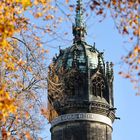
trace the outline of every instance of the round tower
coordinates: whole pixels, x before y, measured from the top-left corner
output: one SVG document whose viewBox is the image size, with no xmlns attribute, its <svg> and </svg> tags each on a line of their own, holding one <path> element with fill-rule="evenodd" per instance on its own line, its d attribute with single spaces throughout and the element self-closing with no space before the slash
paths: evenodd
<svg viewBox="0 0 140 140">
<path fill-rule="evenodd" d="M 103 53 L 97 50 L 95 44 L 92 46 L 86 43 L 84 38 L 86 33 L 85 26 L 82 20 L 83 10 L 82 4 L 81 0 L 77 0 L 76 16 L 75 23 L 73 26 L 73 32 L 74 38 L 73 45 L 70 47 L 60 51 L 59 55 L 53 58 L 53 63 L 49 66 L 48 79 L 48 100 L 51 107 L 50 115 L 53 116 L 51 120 L 51 139 L 54 140 L 112 140 L 111 136 L 112 132 L 112 124 L 115 118 L 114 104 L 113 95 L 113 67 L 112 63 L 106 62 L 105 64 L 103 57 Z"/>
</svg>

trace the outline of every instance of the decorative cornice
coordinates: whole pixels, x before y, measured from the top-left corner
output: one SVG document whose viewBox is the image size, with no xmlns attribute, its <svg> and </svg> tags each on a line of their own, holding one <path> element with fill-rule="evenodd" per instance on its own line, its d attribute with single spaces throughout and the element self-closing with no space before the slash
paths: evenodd
<svg viewBox="0 0 140 140">
<path fill-rule="evenodd" d="M 81 102 L 75 101 L 68 101 L 64 104 L 63 105 L 62 107 L 61 105 L 61 111 L 67 113 L 74 113 L 73 111 L 79 110 L 80 111 L 85 110 L 85 112 L 94 113 L 98 114 L 103 115 L 110 118 L 112 121 L 113 122 L 115 118 L 115 111 L 110 110 L 111 106 L 108 104 L 102 102 L 96 101 L 89 102 L 87 101 L 88 102 L 84 101 L 86 102 L 82 101 Z"/>
<path fill-rule="evenodd" d="M 110 126 L 111 127 L 112 127 L 112 123 L 111 119 L 103 115 L 91 113 L 71 113 L 73 114 L 68 114 L 62 115 L 58 117 L 53 120 L 52 119 L 51 126 L 52 127 L 53 127 L 60 124 L 60 123 L 75 121 L 87 121 L 98 122 L 106 124 Z"/>
</svg>

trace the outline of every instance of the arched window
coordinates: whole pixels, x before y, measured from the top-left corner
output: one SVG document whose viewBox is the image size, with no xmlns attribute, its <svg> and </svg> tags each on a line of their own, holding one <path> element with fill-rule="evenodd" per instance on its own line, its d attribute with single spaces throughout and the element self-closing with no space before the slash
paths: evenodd
<svg viewBox="0 0 140 140">
<path fill-rule="evenodd" d="M 100 76 L 99 75 L 95 76 L 92 80 L 92 93 L 94 96 L 98 96 L 103 97 L 103 93 L 105 88 L 105 84 L 104 79 Z"/>
</svg>

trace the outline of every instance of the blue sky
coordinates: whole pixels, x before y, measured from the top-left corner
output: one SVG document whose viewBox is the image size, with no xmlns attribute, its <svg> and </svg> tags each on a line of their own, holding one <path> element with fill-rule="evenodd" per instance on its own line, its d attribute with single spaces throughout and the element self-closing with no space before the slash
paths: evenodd
<svg viewBox="0 0 140 140">
<path fill-rule="evenodd" d="M 133 89 L 133 87 L 129 80 L 125 79 L 118 75 L 122 63 L 121 56 L 127 53 L 126 52 L 125 48 L 130 45 L 129 44 L 125 44 L 124 42 L 126 38 L 119 34 L 114 24 L 113 20 L 109 17 L 107 17 L 104 21 L 100 23 L 98 22 L 96 17 L 95 16 L 91 16 L 91 18 L 86 22 L 87 26 L 87 30 L 88 36 L 87 34 L 86 41 L 91 45 L 93 45 L 94 41 L 96 44 L 96 48 L 101 51 L 105 51 L 104 56 L 106 61 L 112 61 L 114 64 L 114 93 L 115 107 L 117 108 L 116 115 L 116 116 L 121 118 L 121 120 L 115 120 L 113 127 L 113 132 L 112 136 L 113 136 L 112 140 L 136 140 L 140 139 L 140 112 L 138 108 L 140 105 L 140 96 L 136 96 L 135 94 L 137 91 Z M 58 53 L 58 49 L 59 45 L 63 48 L 69 47 L 72 43 L 72 23 L 71 21 L 67 21 L 62 23 L 57 30 L 59 35 L 61 36 L 57 36 L 55 40 L 48 44 L 54 47 L 48 47 L 50 53 L 49 54 L 49 60 L 53 57 L 55 53 Z M 44 140 L 50 140 L 50 135 L 49 130 L 44 131 L 44 133 L 49 137 Z M 62 32 L 68 32 L 68 34 L 66 37 L 62 35 Z M 49 38 L 51 41 L 51 38 L 46 35 L 48 40 Z M 49 129 L 49 125 L 48 124 L 48 129 Z M 64 16 L 62 15 L 60 14 L 60 16 Z"/>
<path fill-rule="evenodd" d="M 140 132 L 139 134 L 140 127 L 140 123 L 139 119 L 140 117 L 140 113 L 138 108 L 140 105 L 140 96 L 136 96 L 135 93 L 138 92 L 134 90 L 131 83 L 126 79 L 123 78 L 118 75 L 118 71 L 120 71 L 121 61 L 120 57 L 126 53 L 124 48 L 125 44 L 124 43 L 124 39 L 118 32 L 115 28 L 114 24 L 111 18 L 107 18 L 103 23 L 97 25 L 97 23 L 94 28 L 93 26 L 96 36 L 95 41 L 97 45 L 97 46 L 100 50 L 105 49 L 105 56 L 106 60 L 113 61 L 115 65 L 114 68 L 114 74 L 115 72 L 114 79 L 114 93 L 115 107 L 117 108 L 116 115 L 121 118 L 121 120 L 117 120 L 114 122 L 113 129 L 113 140 L 138 140 L 140 137 Z"/>
</svg>

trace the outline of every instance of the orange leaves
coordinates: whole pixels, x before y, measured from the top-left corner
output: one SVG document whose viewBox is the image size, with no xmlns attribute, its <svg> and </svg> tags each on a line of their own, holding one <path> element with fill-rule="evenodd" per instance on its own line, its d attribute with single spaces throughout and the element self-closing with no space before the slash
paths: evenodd
<svg viewBox="0 0 140 140">
<path fill-rule="evenodd" d="M 125 57 L 124 61 L 128 62 L 131 60 L 136 60 L 134 61 L 139 63 L 139 58 L 140 50 L 140 46 L 138 45 L 137 44 L 131 52 L 128 52 L 130 53 L 126 56 L 128 57 Z M 128 61 L 126 61 L 126 60 L 127 60 Z"/>
<path fill-rule="evenodd" d="M 2 135 L 2 140 L 7 140 L 7 133 L 5 128 L 3 127 L 1 131 Z"/>
<path fill-rule="evenodd" d="M 58 116 L 57 112 L 55 111 L 52 105 L 48 102 L 48 107 L 47 108 L 43 107 L 41 110 L 42 115 L 46 118 L 48 118 L 46 119 L 50 122 L 55 118 Z"/>
<path fill-rule="evenodd" d="M 98 7 L 100 7 L 100 3 L 98 1 L 94 0 L 93 0 L 90 6 L 90 9 L 93 10 L 94 10 Z M 98 13 L 98 12 L 97 11 L 97 13 Z"/>
<path fill-rule="evenodd" d="M 28 119 L 30 116 L 29 112 L 25 112 L 25 117 Z"/>
<path fill-rule="evenodd" d="M 126 60 L 129 62 L 130 61 L 131 62 L 132 60 L 133 64 L 135 61 L 138 65 L 139 64 L 140 58 L 139 53 L 140 55 L 140 46 L 138 45 L 136 45 L 133 50 L 134 51 L 131 51 L 125 59 Z M 130 62 L 130 64 L 131 64 L 131 63 Z"/>
<path fill-rule="evenodd" d="M 25 135 L 27 139 L 28 140 L 33 140 L 33 139 L 28 131 L 27 133 L 26 131 Z"/>
<path fill-rule="evenodd" d="M 118 73 L 118 74 L 125 78 L 130 78 L 132 77 L 128 74 L 121 72 Z"/>
<path fill-rule="evenodd" d="M 16 108 L 13 103 L 14 103 L 14 100 L 10 98 L 10 96 L 9 92 L 6 91 L 7 87 L 5 84 L 2 84 L 0 87 L 0 115 L 1 117 L 0 118 L 5 120 L 7 116 L 11 113 L 14 113 L 16 110 Z"/>
<path fill-rule="evenodd" d="M 65 0 L 66 3 L 69 3 L 69 0 Z"/>
<path fill-rule="evenodd" d="M 26 62 L 21 59 L 20 58 L 17 62 L 17 64 L 19 67 L 23 67 L 24 66 Z"/>
<path fill-rule="evenodd" d="M 123 34 L 129 34 L 127 27 L 124 26 L 123 30 Z"/>
<path fill-rule="evenodd" d="M 137 86 L 139 82 L 138 80 L 140 76 L 140 47 L 138 43 L 129 53 L 126 57 L 123 57 L 123 61 L 128 65 L 128 69 L 126 71 L 122 70 L 122 72 L 119 72 L 120 75 L 125 78 L 130 79 L 131 83 L 134 85 L 135 89 L 138 89 L 138 86 Z"/>
<path fill-rule="evenodd" d="M 32 6 L 31 0 L 22 0 L 22 4 L 24 8 L 29 7 L 27 6 Z"/>
<path fill-rule="evenodd" d="M 8 71 L 15 71 L 16 70 L 15 65 L 14 63 L 8 63 L 5 65 Z"/>
<path fill-rule="evenodd" d="M 139 34 L 138 28 L 137 30 L 136 28 L 133 32 L 134 37 L 135 36 L 138 36 Z"/>
<path fill-rule="evenodd" d="M 140 56 L 138 59 L 138 64 L 140 64 Z"/>
<path fill-rule="evenodd" d="M 43 107 L 44 108 L 40 108 L 42 109 L 40 110 L 42 115 L 48 119 L 49 115 L 48 117 L 48 112 L 47 108 Z"/>
<path fill-rule="evenodd" d="M 38 42 L 35 44 L 39 47 L 41 47 L 43 45 L 39 42 Z"/>
<path fill-rule="evenodd" d="M 44 4 L 45 5 L 51 2 L 53 0 L 34 0 L 33 3 L 33 5 L 37 5 L 42 4 L 43 5 Z"/>
<path fill-rule="evenodd" d="M 37 97 L 36 91 L 38 91 L 44 86 L 42 81 L 45 77 L 42 76 L 43 71 L 46 67 L 44 65 L 42 58 L 44 54 L 49 53 L 47 51 L 42 49 L 43 48 L 41 40 L 35 33 L 38 33 L 36 23 L 35 24 L 36 28 L 33 27 L 31 21 L 25 17 L 31 9 L 32 11 L 30 14 L 37 18 L 42 17 L 46 20 L 54 19 L 53 15 L 50 14 L 54 12 L 47 12 L 53 8 L 50 4 L 51 0 L 0 0 L 0 122 L 2 122 L 1 127 L 4 123 L 7 128 L 2 130 L 3 139 L 14 139 L 13 136 L 9 137 L 8 132 L 10 129 L 15 132 L 16 138 L 23 139 L 33 140 L 31 131 L 37 131 L 39 128 L 39 126 L 35 124 L 32 113 L 34 112 L 35 106 L 39 110 L 37 106 L 39 101 Z M 28 12 L 24 14 L 24 13 L 29 6 Z M 43 26 L 39 26 L 41 31 Z M 9 138 L 5 138 L 6 135 Z M 30 18 L 31 16 L 27 17 Z M 35 130 L 31 129 L 34 128 Z"/>
<path fill-rule="evenodd" d="M 100 3 L 98 1 L 94 0 L 93 1 L 93 5 L 98 6 L 100 6 Z"/>
<path fill-rule="evenodd" d="M 2 61 L 3 69 L 5 68 L 5 69 L 10 71 L 14 71 L 16 70 L 15 67 L 14 57 L 12 56 L 12 52 L 14 48 L 11 45 L 8 40 L 11 37 L 16 33 L 19 32 L 19 29 L 17 29 L 17 22 L 19 22 L 16 14 L 18 9 L 19 8 L 13 7 L 13 3 L 18 6 L 18 4 L 21 4 L 23 7 L 24 8 L 28 6 L 30 2 L 30 0 L 20 1 L 22 0 L 13 0 L 11 1 L 6 1 L 0 2 L 1 6 L 0 4 L 0 35 L 1 35 L 0 40 L 0 48 L 2 49 L 0 57 L 0 61 Z M 21 5 L 20 8 L 21 9 L 22 9 Z M 0 64 L 1 66 L 1 62 Z"/>
<path fill-rule="evenodd" d="M 16 0 L 17 3 L 22 3 L 20 4 L 24 7 L 22 8 L 28 8 L 26 7 L 32 6 L 31 0 Z"/>
<path fill-rule="evenodd" d="M 134 48 L 134 53 L 140 53 L 140 46 L 136 45 Z"/>
<path fill-rule="evenodd" d="M 54 18 L 55 17 L 51 14 L 48 14 L 48 11 L 55 11 L 56 9 L 51 5 L 51 1 L 53 0 L 34 0 L 32 3 L 32 5 L 34 9 L 29 12 L 36 18 L 40 18 L 42 20 L 41 18 L 43 18 L 43 20 L 50 20 Z"/>
<path fill-rule="evenodd" d="M 125 36 L 127 40 L 124 42 L 130 42 L 133 44 L 138 44 L 135 46 L 131 46 L 131 48 L 126 56 L 123 57 L 123 62 L 125 62 L 125 67 L 128 67 L 128 74 L 127 72 L 124 74 L 120 73 L 122 76 L 128 79 L 134 78 L 139 78 L 140 76 L 139 72 L 140 70 L 140 29 L 140 23 L 138 22 L 140 18 L 140 12 L 138 8 L 139 8 L 139 1 L 133 0 L 128 0 L 130 1 L 124 0 L 113 0 L 109 1 L 99 0 L 92 0 L 90 4 L 90 8 L 94 11 L 94 13 L 100 17 L 100 16 L 104 19 L 105 16 L 104 15 L 108 12 L 106 11 L 110 10 L 111 16 L 113 18 L 115 25 L 119 32 L 120 33 Z M 100 23 L 100 20 L 99 21 Z"/>
<path fill-rule="evenodd" d="M 18 33 L 26 27 L 28 30 L 28 28 L 27 24 L 29 23 L 27 19 L 21 14 L 27 9 L 25 8 L 30 7 L 32 6 L 32 2 L 36 2 L 36 6 L 39 4 L 45 4 L 41 6 L 44 7 L 42 8 L 47 7 L 48 9 L 51 8 L 49 2 L 52 0 L 33 0 L 35 1 L 27 0 L 11 0 L 7 1 L 0 1 L 0 37 L 0 63 L 1 71 L 3 74 L 7 72 L 8 72 L 10 76 L 13 75 L 14 72 L 19 72 L 17 68 L 24 69 L 26 68 L 25 66 L 24 68 L 25 63 L 26 62 L 21 59 L 22 54 L 14 53 L 18 44 L 12 42 L 11 39 L 12 36 L 17 34 Z M 11 85 L 12 77 L 10 80 L 6 80 L 8 79 L 4 74 L 1 78 L 2 83 L 4 80 L 6 84 L 10 87 L 8 90 L 12 89 L 11 88 L 13 86 L 13 88 L 13 90 L 16 86 L 15 86 Z M 39 39 L 35 39 L 37 43 L 36 43 L 40 48 L 42 45 L 40 42 L 39 44 Z M 31 67 L 27 67 L 27 69 L 28 72 L 32 72 L 33 71 Z M 38 12 L 38 15 L 35 15 L 38 17 L 42 16 L 42 12 Z M 50 19 L 54 17 L 53 16 L 49 16 L 46 18 Z M 22 85 L 16 87 L 22 89 L 20 88 L 24 86 Z M 25 72 L 22 76 L 26 76 Z M 12 96 L 12 92 L 10 92 L 10 96 Z M 14 81 L 15 83 L 19 81 Z M 19 77 L 16 78 L 19 79 Z M 10 39 L 10 43 L 9 41 Z"/>
<path fill-rule="evenodd" d="M 115 25 L 121 34 L 125 35 L 130 36 L 131 39 L 133 37 L 131 36 L 138 37 L 140 34 L 140 25 L 138 25 L 139 14 L 138 9 L 139 1 L 135 1 L 131 0 L 127 1 L 121 0 L 118 1 L 118 0 L 105 1 L 101 0 L 93 0 L 90 5 L 91 10 L 93 10 L 96 15 L 102 16 L 104 19 L 104 15 L 108 9 L 111 11 L 111 15 L 115 21 Z"/>
<path fill-rule="evenodd" d="M 99 15 L 103 14 L 103 9 L 100 9 L 97 13 L 97 15 Z"/>
<path fill-rule="evenodd" d="M 116 5 L 117 1 L 116 0 L 112 0 L 112 4 L 115 5 Z"/>
<path fill-rule="evenodd" d="M 45 18 L 46 20 L 50 20 L 54 18 L 54 16 L 49 14 L 49 16 L 48 14 Z"/>
<path fill-rule="evenodd" d="M 13 54 L 14 51 L 17 46 L 16 42 L 13 41 L 14 47 L 12 46 L 10 41 L 9 41 L 12 36 L 22 30 L 21 25 L 26 24 L 26 20 L 25 18 L 21 18 L 20 14 L 29 6 L 31 6 L 31 1 L 29 0 L 12 0 L 10 1 L 0 1 L 0 50 L 1 48 L 0 55 L 0 99 L 0 121 L 6 119 L 6 116 L 7 118 L 9 114 L 14 114 L 16 110 L 15 101 L 15 99 L 13 99 L 13 93 L 16 91 L 11 91 L 13 85 L 11 84 L 12 79 L 9 80 L 5 74 L 5 73 L 9 73 L 9 77 L 15 72 L 17 71 L 17 65 L 21 67 L 23 66 L 23 63 L 21 59 L 20 61 L 18 56 L 17 58 L 17 55 Z M 23 20 L 20 19 L 24 19 L 24 23 Z"/>
</svg>

